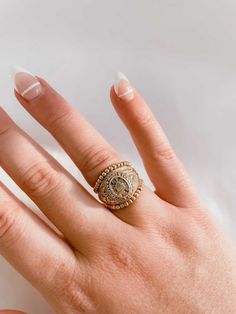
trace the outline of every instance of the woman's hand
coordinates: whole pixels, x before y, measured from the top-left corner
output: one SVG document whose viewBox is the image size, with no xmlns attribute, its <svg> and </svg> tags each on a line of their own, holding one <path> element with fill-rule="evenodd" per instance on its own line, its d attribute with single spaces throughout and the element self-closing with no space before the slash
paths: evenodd
<svg viewBox="0 0 236 314">
<path fill-rule="evenodd" d="M 77 180 L 27 134 L 16 125 L 4 111 L 0 109 L 0 165 L 18 185 L 35 203 L 57 228 L 54 230 L 41 220 L 1 183 L 0 190 L 0 252 L 33 286 L 37 288 L 57 313 L 120 313 L 124 314 L 153 313 L 236 313 L 236 260 L 235 249 L 200 202 L 183 167 L 173 151 L 163 131 L 144 100 L 130 85 L 124 76 L 119 74 L 114 88 L 111 89 L 111 100 L 117 112 L 127 127 L 142 158 L 146 170 L 155 188 L 155 192 L 144 186 L 140 196 L 126 209 L 108 210 L 83 188 Z M 77 112 L 54 90 L 45 81 L 21 70 L 15 74 L 16 86 L 16 97 L 28 112 L 51 133 L 78 167 L 90 185 L 94 185 L 101 171 L 112 163 L 125 159 Z"/>
</svg>

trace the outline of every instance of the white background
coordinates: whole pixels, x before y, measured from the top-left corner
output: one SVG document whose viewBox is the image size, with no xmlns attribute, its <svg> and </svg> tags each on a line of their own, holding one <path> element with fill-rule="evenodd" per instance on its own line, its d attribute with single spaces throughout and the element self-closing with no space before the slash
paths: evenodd
<svg viewBox="0 0 236 314">
<path fill-rule="evenodd" d="M 236 157 L 235 138 L 236 94 L 235 90 L 236 78 L 236 4 L 234 0 L 123 0 L 116 1 L 108 0 L 94 1 L 88 0 L 0 0 L 0 101 L 3 106 L 19 124 L 75 173 L 76 169 L 69 160 L 64 158 L 62 152 L 48 134 L 31 119 L 17 103 L 13 96 L 12 84 L 8 76 L 8 67 L 12 64 L 19 64 L 36 74 L 45 78 L 56 88 L 128 159 L 132 160 L 142 173 L 142 164 L 130 139 L 126 138 L 127 132 L 115 113 L 109 99 L 109 91 L 116 70 L 122 70 L 138 90 L 143 94 L 166 131 L 179 157 L 183 160 L 209 209 L 214 211 L 231 237 L 235 239 L 234 225 L 236 217 L 235 183 L 236 179 L 235 161 Z M 53 313 L 33 288 L 0 257 L 0 308 L 17 308 L 33 314 Z M 28 203 L 29 201 L 1 171 L 1 179 Z"/>
</svg>

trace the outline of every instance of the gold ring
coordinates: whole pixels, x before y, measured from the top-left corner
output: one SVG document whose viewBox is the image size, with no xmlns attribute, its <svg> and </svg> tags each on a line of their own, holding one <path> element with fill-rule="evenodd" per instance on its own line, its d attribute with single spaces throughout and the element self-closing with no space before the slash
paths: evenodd
<svg viewBox="0 0 236 314">
<path fill-rule="evenodd" d="M 134 202 L 139 195 L 142 189 L 143 185 L 143 180 L 139 178 L 137 171 L 133 168 L 130 162 L 126 161 L 115 163 L 109 166 L 102 171 L 97 180 L 94 187 L 94 192 L 98 194 L 99 198 L 106 207 L 110 209 L 119 209 L 127 207 Z"/>
</svg>

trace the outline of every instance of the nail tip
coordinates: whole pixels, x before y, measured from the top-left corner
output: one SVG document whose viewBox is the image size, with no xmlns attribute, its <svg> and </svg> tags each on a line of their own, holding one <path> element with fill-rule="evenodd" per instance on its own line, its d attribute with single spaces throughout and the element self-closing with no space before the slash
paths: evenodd
<svg viewBox="0 0 236 314">
<path fill-rule="evenodd" d="M 125 80 L 125 81 L 129 82 L 128 78 L 126 76 L 123 72 L 119 71 L 117 71 L 114 78 L 114 88 L 117 95 L 118 91 L 118 87 L 119 83 L 121 80 Z"/>
<path fill-rule="evenodd" d="M 134 98 L 134 90 L 130 83 L 130 82 L 123 72 L 119 71 L 118 71 L 115 76 L 114 83 L 114 89 L 118 97 L 127 102 L 128 102 Z M 121 81 L 125 81 L 126 82 L 121 82 Z"/>
<path fill-rule="evenodd" d="M 10 77 L 14 79 L 16 74 L 21 72 L 30 74 L 30 75 L 34 76 L 33 74 L 21 66 L 16 64 L 11 65 L 9 67 Z"/>
<path fill-rule="evenodd" d="M 128 78 L 127 77 L 123 72 L 119 71 L 117 73 L 117 77 L 119 80 L 123 80 L 121 79 L 128 81 L 129 82 Z"/>
<path fill-rule="evenodd" d="M 29 101 L 31 101 L 42 93 L 42 90 L 41 85 L 36 76 L 21 66 L 17 65 L 11 65 L 10 68 L 11 77 L 14 83 L 14 86 L 17 93 L 18 93 L 24 98 Z M 20 75 L 16 74 L 20 73 Z"/>
</svg>

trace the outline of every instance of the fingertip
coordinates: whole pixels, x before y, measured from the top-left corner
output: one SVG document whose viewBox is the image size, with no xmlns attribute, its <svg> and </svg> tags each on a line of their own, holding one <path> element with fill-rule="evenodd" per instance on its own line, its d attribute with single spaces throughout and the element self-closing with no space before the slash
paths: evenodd
<svg viewBox="0 0 236 314">
<path fill-rule="evenodd" d="M 130 82 L 126 76 L 121 72 L 117 72 L 114 78 L 113 91 L 114 92 L 116 96 L 115 99 L 119 99 L 122 103 L 127 103 L 131 101 L 134 97 L 134 90 Z"/>
</svg>

